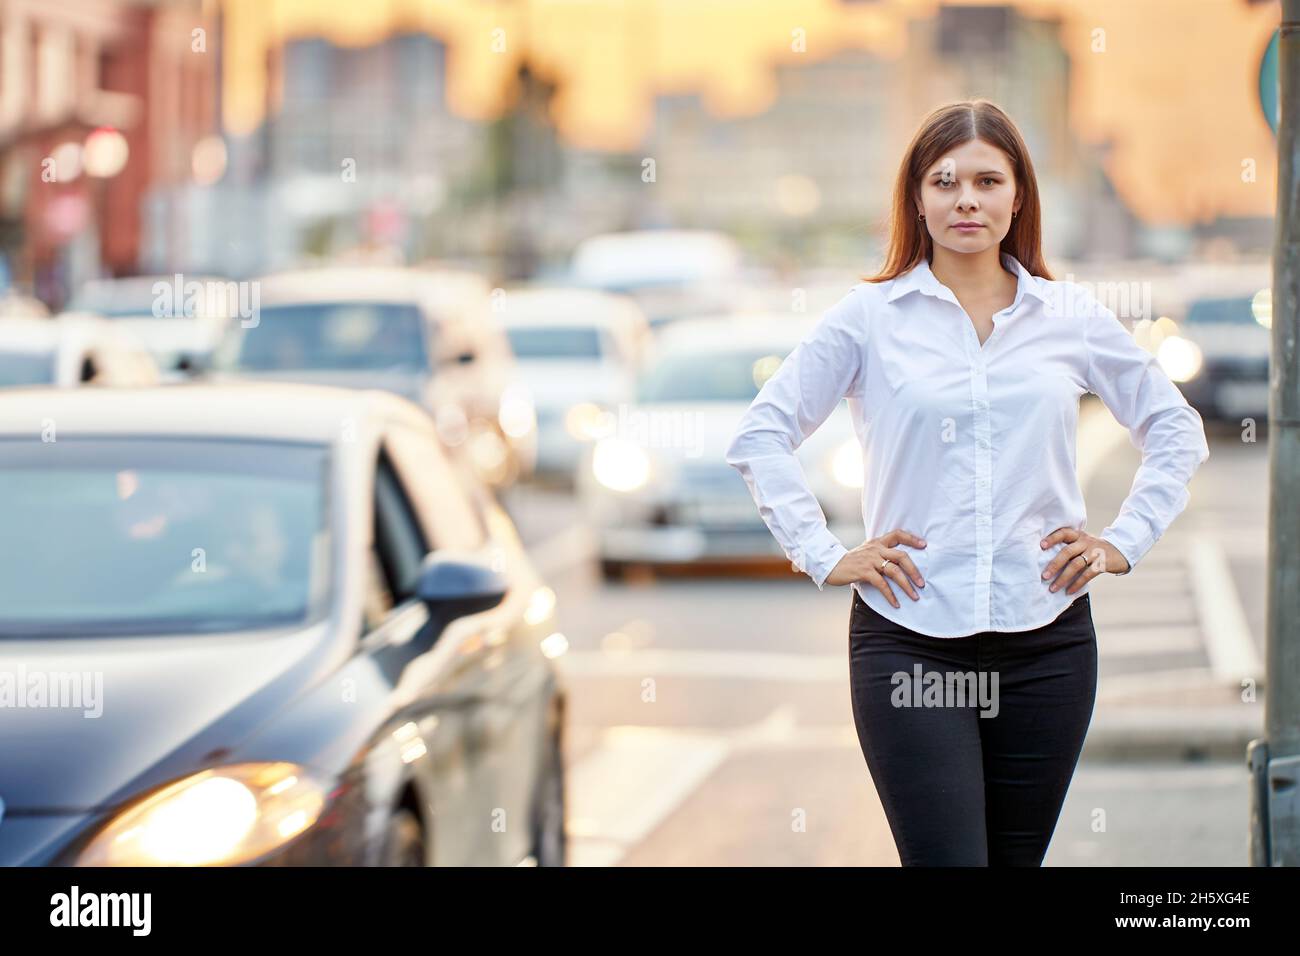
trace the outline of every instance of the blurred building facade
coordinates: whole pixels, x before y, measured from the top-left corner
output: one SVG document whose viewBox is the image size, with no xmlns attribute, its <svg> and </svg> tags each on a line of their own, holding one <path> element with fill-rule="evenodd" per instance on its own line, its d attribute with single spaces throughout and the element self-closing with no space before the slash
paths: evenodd
<svg viewBox="0 0 1300 956">
<path fill-rule="evenodd" d="M 217 71 L 215 23 L 199 2 L 130 3 L 107 0 L 62 0 L 58 4 L 27 0 L 8 0 L 0 5 L 0 250 L 11 278 L 57 306 L 79 282 L 100 274 L 132 274 L 138 270 L 148 227 L 144 220 L 148 197 L 191 179 L 194 146 L 217 131 Z"/>
<path fill-rule="evenodd" d="M 874 256 L 887 217 L 897 165 L 919 119 L 941 102 L 987 97 L 1008 109 L 1028 141 L 1043 194 L 1046 246 L 1056 256 L 1187 256 L 1207 241 L 1266 251 L 1272 227 L 1265 216 L 1206 223 L 1142 223 L 1106 172 L 1115 141 L 1083 142 L 1072 114 L 1076 77 L 1061 20 L 1050 3 L 866 5 L 898 27 L 889 45 L 820 44 L 818 54 L 785 55 L 770 64 L 770 97 L 746 115 L 719 115 L 699 91 L 655 94 L 641 142 L 622 151 L 573 146 L 559 136 L 552 107 L 564 91 L 561 77 L 542 73 L 525 40 L 512 48 L 514 69 L 493 75 L 501 87 L 500 112 L 471 119 L 452 109 L 453 34 L 376 9 L 365 43 L 351 45 L 321 20 L 276 32 L 286 0 L 240 1 L 241 20 L 231 16 L 234 0 L 178 0 L 167 2 L 2 0 L 0 6 L 0 248 L 13 275 L 54 303 L 81 279 L 101 273 L 204 271 L 243 277 L 313 257 L 356 251 L 412 260 L 436 257 L 483 263 L 511 279 L 553 270 L 580 238 L 598 231 L 662 225 L 726 228 L 765 256 L 861 264 Z M 236 23 L 241 41 L 257 25 L 258 123 L 239 132 L 220 128 L 223 101 L 240 71 L 221 65 Z M 110 176 L 73 172 L 95 131 L 117 133 L 125 160 Z"/>
</svg>

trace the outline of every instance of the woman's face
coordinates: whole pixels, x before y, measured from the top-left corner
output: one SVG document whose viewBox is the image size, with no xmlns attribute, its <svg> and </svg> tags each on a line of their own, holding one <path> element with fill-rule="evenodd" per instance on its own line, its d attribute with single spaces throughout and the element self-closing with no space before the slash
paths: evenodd
<svg viewBox="0 0 1300 956">
<path fill-rule="evenodd" d="M 1010 229 L 1013 212 L 1019 208 L 1010 160 L 1002 150 L 981 140 L 970 140 L 941 157 L 923 175 L 920 187 L 920 208 L 916 211 L 925 215 L 924 223 L 934 243 L 958 253 L 977 253 L 999 245 Z M 979 227 L 957 228 L 959 223 L 977 223 Z"/>
</svg>

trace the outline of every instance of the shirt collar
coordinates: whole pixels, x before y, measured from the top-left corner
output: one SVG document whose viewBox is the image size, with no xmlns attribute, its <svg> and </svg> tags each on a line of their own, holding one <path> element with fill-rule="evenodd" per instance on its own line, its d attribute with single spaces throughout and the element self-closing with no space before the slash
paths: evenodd
<svg viewBox="0 0 1300 956">
<path fill-rule="evenodd" d="M 894 279 L 886 299 L 891 302 L 912 291 L 919 291 L 926 294 L 956 302 L 953 293 L 934 276 L 927 259 L 923 257 L 915 267 Z M 1015 273 L 1018 281 L 1017 290 L 1012 308 L 1019 305 L 1024 295 L 1029 294 L 1044 302 L 1048 302 L 1048 293 L 1039 277 L 1032 275 L 1013 255 L 1003 252 L 999 255 L 1004 266 Z"/>
</svg>

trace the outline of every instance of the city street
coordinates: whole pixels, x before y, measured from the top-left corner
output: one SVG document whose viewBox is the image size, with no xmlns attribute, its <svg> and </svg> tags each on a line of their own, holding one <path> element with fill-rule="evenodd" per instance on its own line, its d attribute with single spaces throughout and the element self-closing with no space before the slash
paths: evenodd
<svg viewBox="0 0 1300 956">
<path fill-rule="evenodd" d="M 572 502 L 563 492 L 521 488 L 505 498 L 558 598 L 558 621 L 572 648 L 558 660 L 570 687 L 569 790 L 573 863 L 580 865 L 898 865 L 897 854 L 855 736 L 847 685 L 848 588 L 817 589 L 804 575 L 751 579 L 714 575 L 643 577 L 608 585 L 601 581 Z M 1103 719 L 1166 704 L 1167 719 L 1206 720 L 1205 707 L 1175 708 L 1194 694 L 1217 714 L 1247 707 L 1246 721 L 1262 713 L 1262 699 L 1242 704 L 1236 672 L 1259 674 L 1264 622 L 1266 436 L 1244 443 L 1238 431 L 1210 424 L 1211 457 L 1194 479 L 1187 510 L 1130 576 L 1100 578 L 1091 585 L 1101 662 L 1094 732 Z M 1244 759 L 1183 762 L 1161 759 L 1114 762 L 1094 753 L 1091 736 L 1044 864 L 1049 865 L 1246 865 L 1247 789 Z M 1094 534 L 1113 518 L 1141 457 L 1104 407 L 1092 399 L 1080 410 L 1078 465 Z"/>
</svg>

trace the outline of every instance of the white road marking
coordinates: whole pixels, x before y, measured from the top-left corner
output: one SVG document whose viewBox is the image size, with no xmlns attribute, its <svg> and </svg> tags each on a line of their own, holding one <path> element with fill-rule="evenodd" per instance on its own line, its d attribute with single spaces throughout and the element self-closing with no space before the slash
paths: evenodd
<svg viewBox="0 0 1300 956">
<path fill-rule="evenodd" d="M 1226 554 L 1213 535 L 1202 533 L 1193 535 L 1186 553 L 1193 594 L 1212 669 L 1217 677 L 1226 682 L 1237 683 L 1244 678 L 1258 679 L 1263 674 L 1264 668 L 1240 602 Z"/>
<path fill-rule="evenodd" d="M 843 655 L 824 655 L 754 652 L 652 649 L 615 653 L 570 651 L 555 660 L 562 673 L 588 677 L 667 676 L 795 681 L 832 681 L 847 680 L 848 664 L 847 648 Z"/>
<path fill-rule="evenodd" d="M 1146 626 L 1123 628 L 1105 626 L 1099 622 L 1095 622 L 1099 653 L 1103 658 L 1114 658 L 1198 651 L 1202 646 L 1195 626 Z"/>
<path fill-rule="evenodd" d="M 569 820 L 567 831 L 571 839 L 570 863 L 575 866 L 607 866 L 615 864 L 627 851 L 645 839 L 656 826 L 679 806 L 726 758 L 731 748 L 726 738 L 715 733 L 692 733 L 653 727 L 619 726 L 606 729 L 596 749 L 570 769 L 568 782 Z"/>
<path fill-rule="evenodd" d="M 1111 700 L 1127 700 L 1137 696 L 1167 692 L 1192 692 L 1222 690 L 1225 686 L 1208 667 L 1193 667 L 1189 668 L 1159 671 L 1142 671 L 1133 673 L 1112 675 L 1100 679 L 1098 686 L 1098 703 Z"/>
</svg>

